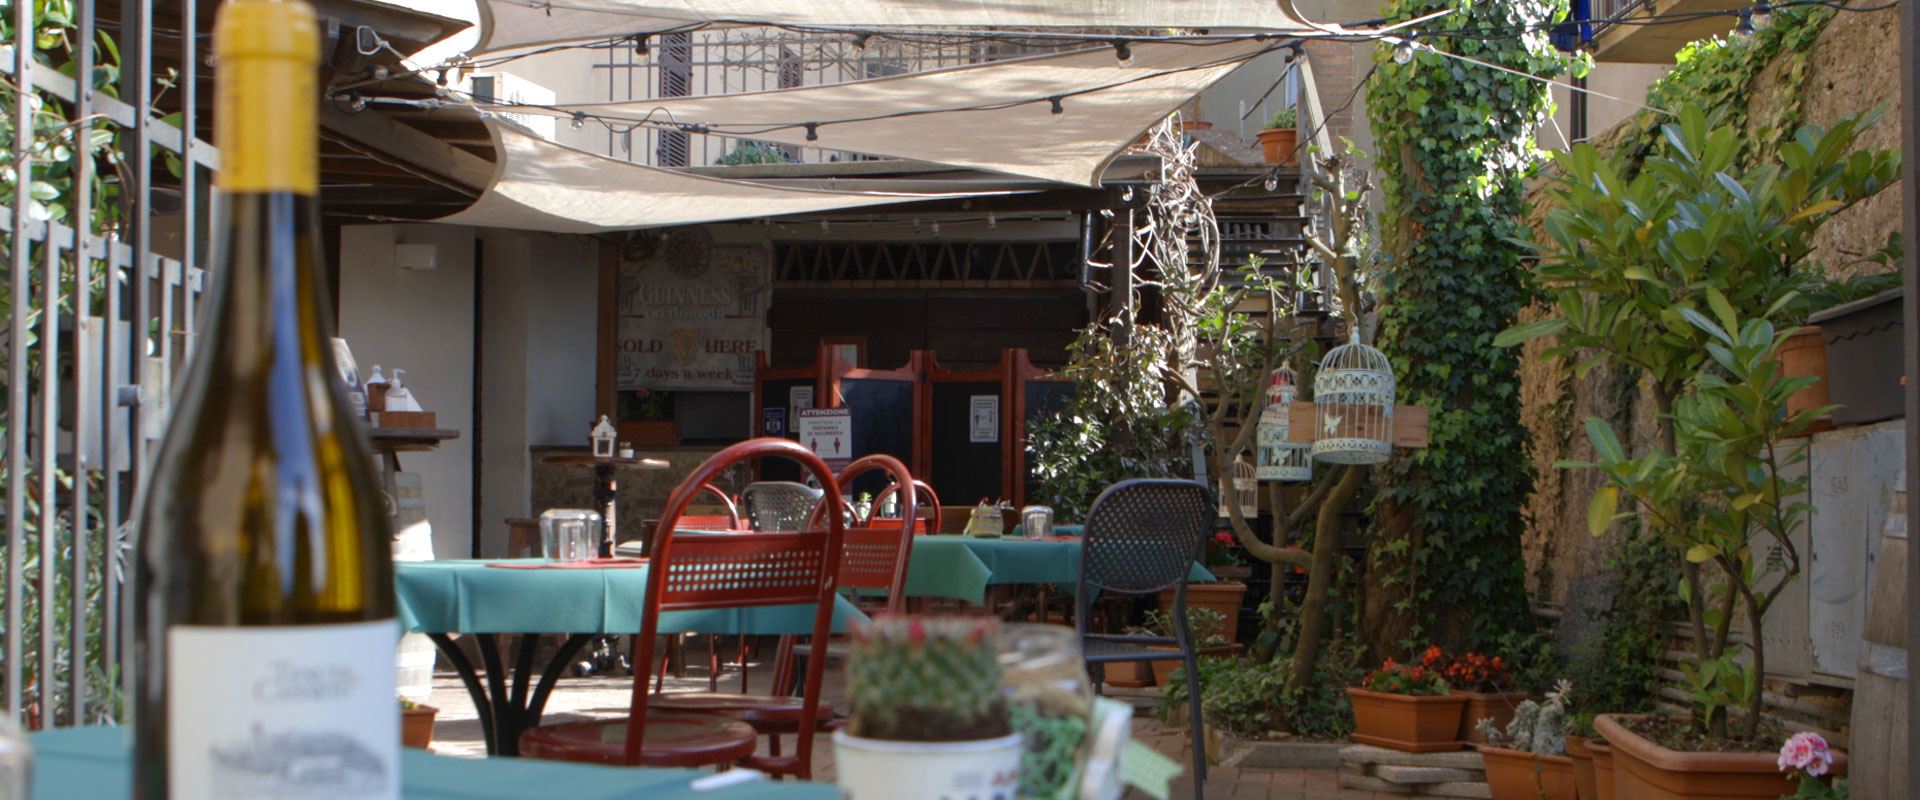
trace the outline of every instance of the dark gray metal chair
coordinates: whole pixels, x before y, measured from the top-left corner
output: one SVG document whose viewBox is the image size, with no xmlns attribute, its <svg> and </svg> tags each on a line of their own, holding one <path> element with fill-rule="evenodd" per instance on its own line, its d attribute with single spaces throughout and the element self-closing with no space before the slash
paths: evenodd
<svg viewBox="0 0 1920 800">
<path fill-rule="evenodd" d="M 1187 577 L 1214 523 L 1215 507 L 1209 487 L 1194 481 L 1136 478 L 1109 486 L 1093 503 L 1086 518 L 1080 572 L 1077 586 L 1075 619 L 1096 691 L 1104 680 L 1104 663 L 1182 660 L 1190 705 L 1195 797 L 1203 797 L 1206 755 L 1194 641 L 1186 616 Z M 1088 632 L 1091 606 L 1096 590 L 1131 595 L 1154 594 L 1169 588 L 1175 589 L 1174 607 L 1170 610 L 1176 637 L 1106 635 Z M 1176 646 L 1174 651 L 1152 649 L 1146 645 Z"/>
</svg>

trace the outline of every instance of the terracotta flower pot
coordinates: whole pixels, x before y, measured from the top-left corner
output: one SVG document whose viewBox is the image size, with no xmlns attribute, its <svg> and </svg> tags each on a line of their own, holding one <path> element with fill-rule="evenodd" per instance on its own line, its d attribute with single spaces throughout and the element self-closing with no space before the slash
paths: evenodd
<svg viewBox="0 0 1920 800">
<path fill-rule="evenodd" d="M 1514 717 L 1517 705 L 1531 697 L 1525 692 L 1485 693 L 1456 691 L 1455 694 L 1467 698 L 1458 736 L 1463 741 L 1474 744 L 1486 744 L 1488 739 L 1478 730 L 1479 719 L 1492 717 L 1496 729 L 1503 732 Z"/>
<path fill-rule="evenodd" d="M 1572 762 L 1576 793 L 1581 800 L 1596 800 L 1597 792 L 1594 759 L 1593 754 L 1587 745 L 1591 740 L 1586 737 L 1567 735 L 1566 740 L 1567 755 Z"/>
<path fill-rule="evenodd" d="M 1465 702 L 1464 695 L 1411 696 L 1375 692 L 1351 686 L 1348 690 L 1355 718 L 1354 741 L 1406 752 L 1441 752 L 1461 749 L 1465 745 L 1457 737 Z"/>
<path fill-rule="evenodd" d="M 403 746 L 412 748 L 425 749 L 431 745 L 437 708 L 416 703 L 414 708 L 401 708 L 401 737 Z"/>
<path fill-rule="evenodd" d="M 1572 763 L 1568 756 L 1543 755 L 1480 744 L 1478 748 L 1484 759 L 1486 779 L 1493 800 L 1576 800 L 1577 793 Z"/>
<path fill-rule="evenodd" d="M 1595 728 L 1610 743 L 1613 753 L 1613 788 L 1616 796 L 1636 800 L 1665 800 L 1671 798 L 1713 798 L 1717 800 L 1739 800 L 1747 798 L 1771 800 L 1797 792 L 1797 782 L 1778 770 L 1776 752 L 1684 752 L 1672 750 L 1629 730 L 1621 721 L 1644 719 L 1644 715 L 1601 715 L 1595 719 Z M 1831 774 L 1845 775 L 1847 761 L 1843 752 L 1835 751 Z"/>
<path fill-rule="evenodd" d="M 1267 163 L 1285 165 L 1297 165 L 1298 161 L 1297 154 L 1298 130 L 1294 128 L 1275 128 L 1258 131 L 1257 137 L 1260 143 Z"/>
<path fill-rule="evenodd" d="M 1587 740 L 1586 747 L 1591 754 L 1594 771 L 1595 800 L 1614 800 L 1614 786 L 1612 762 L 1612 748 L 1606 740 L 1597 738 Z"/>
<path fill-rule="evenodd" d="M 1818 377 L 1819 381 L 1791 395 L 1786 403 L 1789 416 L 1805 410 L 1824 406 L 1830 403 L 1826 349 L 1821 335 L 1822 329 L 1818 324 L 1797 328 L 1778 351 L 1784 377 Z"/>
<path fill-rule="evenodd" d="M 1187 603 L 1189 608 L 1206 608 L 1221 614 L 1223 618 L 1223 628 L 1221 633 L 1229 642 L 1236 641 L 1241 601 L 1247 588 L 1244 583 L 1234 582 L 1215 583 L 1190 583 L 1187 588 Z M 1174 602 L 1174 590 L 1164 590 L 1159 597 L 1161 608 L 1171 610 Z"/>
</svg>

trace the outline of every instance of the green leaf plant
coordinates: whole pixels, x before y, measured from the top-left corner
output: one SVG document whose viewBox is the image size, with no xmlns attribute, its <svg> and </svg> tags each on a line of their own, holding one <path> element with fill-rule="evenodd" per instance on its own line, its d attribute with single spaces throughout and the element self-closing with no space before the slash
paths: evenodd
<svg viewBox="0 0 1920 800">
<path fill-rule="evenodd" d="M 1589 529 L 1598 536 L 1616 520 L 1638 512 L 1656 535 L 1683 556 L 1681 587 L 1698 660 L 1684 671 L 1692 685 L 1697 724 L 1728 736 L 1728 706 L 1746 707 L 1738 738 L 1757 736 L 1764 660 L 1760 625 L 1773 601 L 1802 568 L 1791 538 L 1808 507 L 1788 499 L 1805 490 L 1805 478 L 1782 474 L 1805 460 L 1805 444 L 1787 444 L 1827 408 L 1786 414 L 1786 398 L 1816 379 L 1786 377 L 1779 371 L 1778 348 L 1809 309 L 1805 297 L 1829 287 L 1823 266 L 1808 259 L 1817 229 L 1832 216 L 1875 193 L 1895 179 L 1898 155 L 1891 151 L 1853 150 L 1860 131 L 1878 120 L 1878 112 L 1845 117 L 1829 129 L 1805 126 L 1778 148 L 1779 161 L 1743 170 L 1736 166 L 1737 136 L 1697 106 L 1687 106 L 1662 128 L 1662 147 L 1632 176 L 1584 143 L 1556 157 L 1560 170 L 1549 191 L 1558 206 L 1548 217 L 1533 278 L 1551 295 L 1557 316 L 1507 329 L 1494 342 L 1505 347 L 1546 335 L 1556 340 L 1545 354 L 1578 357 L 1577 375 L 1603 362 L 1639 370 L 1657 408 L 1655 443 L 1644 455 L 1631 455 L 1604 420 L 1588 419 L 1585 430 L 1596 454 L 1593 463 L 1561 462 L 1560 467 L 1597 467 L 1608 480 L 1588 506 Z M 1740 615 L 1751 629 L 1745 663 L 1736 661 L 1730 631 Z"/>
</svg>

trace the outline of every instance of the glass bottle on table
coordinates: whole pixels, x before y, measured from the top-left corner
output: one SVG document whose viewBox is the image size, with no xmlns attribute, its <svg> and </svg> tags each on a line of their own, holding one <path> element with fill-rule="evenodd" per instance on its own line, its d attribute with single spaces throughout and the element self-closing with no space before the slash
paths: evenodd
<svg viewBox="0 0 1920 800">
<path fill-rule="evenodd" d="M 219 10 L 213 37 L 217 65 L 215 131 L 222 158 L 217 176 L 207 321 L 145 491 L 134 561 L 134 799 L 256 797 L 398 798 L 400 777 L 394 653 L 398 635 L 388 523 L 361 426 L 348 403 L 329 342 L 332 317 L 320 271 L 317 196 L 318 27 L 311 7 L 298 0 L 228 0 Z"/>
</svg>

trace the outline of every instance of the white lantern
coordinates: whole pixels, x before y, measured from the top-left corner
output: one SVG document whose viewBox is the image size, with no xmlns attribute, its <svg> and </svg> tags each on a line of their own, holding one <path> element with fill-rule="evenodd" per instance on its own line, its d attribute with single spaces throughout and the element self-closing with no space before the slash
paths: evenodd
<svg viewBox="0 0 1920 800">
<path fill-rule="evenodd" d="M 1257 518 L 1259 512 L 1258 503 L 1258 480 L 1255 466 L 1246 460 L 1246 456 L 1243 452 L 1233 462 L 1230 469 L 1231 481 L 1223 474 L 1221 484 L 1221 502 L 1218 507 L 1218 517 L 1227 518 L 1231 515 L 1228 504 L 1238 502 L 1242 517 L 1249 520 Z"/>
<path fill-rule="evenodd" d="M 1290 421 L 1291 405 L 1296 398 L 1297 378 L 1295 371 L 1284 365 L 1271 373 L 1267 390 L 1267 404 L 1260 417 L 1256 432 L 1256 440 L 1259 462 L 1256 472 L 1258 480 L 1281 481 L 1305 481 L 1312 479 L 1312 465 L 1309 451 L 1312 444 L 1291 441 Z"/>
<path fill-rule="evenodd" d="M 610 421 L 607 415 L 602 415 L 590 431 L 590 439 L 592 443 L 593 455 L 599 458 L 609 458 L 615 456 L 615 441 L 618 435 L 615 427 Z"/>
<path fill-rule="evenodd" d="M 1392 420 L 1395 398 L 1395 382 L 1390 363 L 1383 352 L 1360 343 L 1357 325 L 1350 343 L 1334 348 L 1323 358 L 1313 384 L 1317 431 L 1311 449 L 1313 459 L 1333 464 L 1366 465 L 1382 463 L 1390 457 L 1392 448 Z"/>
</svg>

